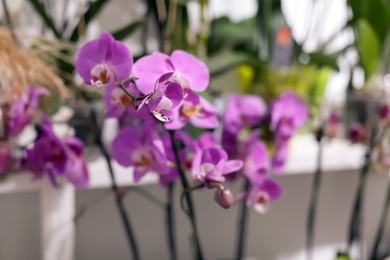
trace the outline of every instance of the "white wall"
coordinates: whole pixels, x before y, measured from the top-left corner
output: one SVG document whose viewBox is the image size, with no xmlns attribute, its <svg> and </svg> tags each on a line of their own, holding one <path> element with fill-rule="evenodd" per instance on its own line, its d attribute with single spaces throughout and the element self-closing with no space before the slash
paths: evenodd
<svg viewBox="0 0 390 260">
<path fill-rule="evenodd" d="M 282 200 L 272 205 L 270 212 L 265 215 L 260 215 L 252 211 L 250 217 L 250 227 L 247 256 L 262 260 L 285 259 L 304 259 L 300 257 L 293 258 L 293 253 L 304 248 L 305 221 L 312 175 L 307 174 L 280 177 L 280 179 L 285 186 L 286 192 Z M 39 220 L 39 206 L 38 195 L 34 193 L 0 195 L 0 260 L 40 259 Z M 130 259 L 125 237 L 112 196 L 108 196 L 88 211 L 80 221 L 76 229 L 76 259 L 82 260 L 87 259 L 101 260 L 112 259 Z M 357 174 L 350 172 L 329 173 L 324 176 L 321 189 L 316 238 L 316 246 L 323 246 L 341 243 L 345 240 L 351 204 L 357 181 Z M 201 239 L 207 259 L 233 259 L 238 206 L 228 210 L 220 209 L 213 201 L 213 192 L 207 190 L 195 193 L 196 207 Z M 135 193 L 129 193 L 126 199 L 126 204 L 139 241 L 142 259 L 168 259 L 167 243 L 165 237 L 165 225 L 163 212 Z M 386 182 L 386 176 L 370 175 L 369 186 L 367 190 L 365 214 L 366 218 L 365 227 L 366 238 L 371 241 L 375 232 L 384 197 Z M 177 204 L 176 209 L 179 259 L 190 259 L 189 242 L 189 223 Z M 77 207 L 99 195 L 103 190 L 81 190 L 77 192 Z M 145 187 L 155 195 L 165 199 L 165 194 L 160 187 L 150 185 Z M 324 256 L 317 255 L 316 259 L 329 259 Z M 233 191 L 236 195 L 239 187 L 233 187 Z"/>
</svg>

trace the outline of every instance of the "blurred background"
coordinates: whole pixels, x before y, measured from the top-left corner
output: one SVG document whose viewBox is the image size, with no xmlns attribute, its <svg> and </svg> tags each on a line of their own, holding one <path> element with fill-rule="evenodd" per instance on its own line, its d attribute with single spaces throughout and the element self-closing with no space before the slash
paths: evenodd
<svg viewBox="0 0 390 260">
<path fill-rule="evenodd" d="M 10 77 L 21 76 L 17 83 L 23 89 L 30 76 L 35 83 L 49 85 L 51 95 L 46 102 L 47 110 L 62 122 L 69 122 L 76 135 L 88 145 L 92 143 L 91 124 L 87 115 L 91 107 L 102 109 L 102 91 L 86 87 L 74 70 L 74 56 L 79 46 L 107 31 L 129 47 L 135 59 L 157 50 L 169 52 L 175 49 L 186 50 L 198 56 L 208 65 L 212 79 L 206 96 L 220 97 L 227 93 L 235 92 L 258 94 L 268 101 L 291 87 L 310 105 L 311 120 L 292 144 L 285 175 L 277 178 L 285 187 L 285 197 L 273 204 L 269 212 L 263 215 L 251 211 L 246 259 L 273 260 L 304 259 L 306 217 L 317 149 L 312 132 L 333 110 L 346 115 L 348 98 L 358 93 L 371 93 L 387 99 L 390 82 L 389 65 L 390 53 L 388 32 L 390 25 L 390 2 L 385 0 L 174 0 L 2 0 L 0 7 L 0 95 L 4 95 Z M 325 174 L 323 178 L 318 207 L 317 229 L 315 235 L 315 259 L 334 259 L 337 250 L 343 250 L 354 192 L 358 182 L 358 170 L 363 161 L 364 149 L 363 144 L 351 144 L 341 137 L 326 141 L 323 161 Z M 129 259 L 129 254 L 119 216 L 115 209 L 108 181 L 101 180 L 101 175 L 109 175 L 105 167 L 95 167 L 89 188 L 75 190 L 70 216 L 87 204 L 88 208 L 76 222 L 74 234 L 74 259 Z M 46 246 L 41 232 L 47 226 L 41 215 L 56 214 L 43 208 L 41 187 L 30 189 L 19 188 L 20 182 L 9 177 L 0 184 L 0 259 L 44 259 L 43 252 Z M 198 214 L 199 230 L 207 259 L 230 259 L 236 237 L 237 207 L 227 210 L 216 207 L 209 191 L 194 194 Z M 136 192 L 130 192 L 125 201 L 139 240 L 142 259 L 169 259 L 166 240 L 163 212 L 152 205 Z M 363 251 L 372 245 L 385 197 L 387 171 L 369 175 L 364 206 L 363 233 Z M 14 49 L 27 50 L 40 60 L 55 78 L 40 77 L 15 73 L 23 63 L 23 57 L 10 55 Z M 192 249 L 188 244 L 190 229 L 184 213 L 176 206 L 179 259 L 188 259 Z M 140 185 L 158 198 L 166 196 L 162 188 L 152 179 Z M 384 234 L 383 250 L 389 254 L 390 228 L 387 224 Z M 92 146 L 87 146 L 88 158 L 91 165 L 100 159 Z M 105 121 L 105 142 L 110 142 L 114 125 Z M 343 120 L 347 126 L 355 115 L 353 109 Z M 121 185 L 132 187 L 133 182 L 126 179 Z M 235 194 L 240 193 L 236 184 L 230 187 Z M 128 174 L 122 168 L 118 174 Z"/>
</svg>

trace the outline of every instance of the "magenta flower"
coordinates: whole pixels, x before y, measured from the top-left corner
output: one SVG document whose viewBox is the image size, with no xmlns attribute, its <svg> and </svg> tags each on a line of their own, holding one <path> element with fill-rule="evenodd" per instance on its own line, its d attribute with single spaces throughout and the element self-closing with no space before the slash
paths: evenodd
<svg viewBox="0 0 390 260">
<path fill-rule="evenodd" d="M 260 97 L 253 95 L 242 95 L 234 94 L 229 97 L 228 103 L 225 110 L 223 114 L 223 123 L 225 128 L 232 133 L 238 134 L 237 133 L 244 128 L 248 127 L 252 127 L 260 124 L 261 119 L 265 116 L 267 108 L 265 102 Z"/>
<path fill-rule="evenodd" d="M 148 103 L 149 109 L 152 114 L 159 120 L 163 122 L 167 122 L 171 121 L 171 117 L 166 115 L 167 113 L 169 114 L 172 109 L 174 109 L 180 105 L 183 99 L 183 91 L 181 86 L 176 82 L 171 81 L 173 72 L 169 72 L 162 75 L 157 80 L 155 84 L 154 90 L 155 91 L 151 93 L 144 99 L 139 107 L 140 109 L 146 103 Z"/>
<path fill-rule="evenodd" d="M 281 140 L 275 142 L 275 152 L 272 158 L 272 169 L 274 173 L 279 174 L 283 172 L 284 166 L 288 156 L 288 142 L 283 140 Z"/>
<path fill-rule="evenodd" d="M 160 52 L 156 52 L 150 55 L 145 56 L 140 59 L 134 64 L 133 73 L 138 78 L 137 82 L 137 86 L 142 93 L 147 94 L 153 92 L 155 83 L 161 75 L 167 72 L 174 72 L 172 81 L 177 81 L 183 89 L 186 96 L 189 90 L 191 90 L 200 92 L 205 90 L 208 86 L 210 78 L 210 75 L 207 67 L 204 63 L 194 56 L 186 52 L 180 50 L 176 50 L 169 56 Z"/>
<path fill-rule="evenodd" d="M 192 167 L 192 174 L 193 178 L 202 182 L 207 182 L 220 183 L 225 181 L 224 175 L 240 170 L 244 163 L 240 160 L 228 160 L 227 154 L 223 149 L 215 147 L 209 147 L 203 149 L 199 152 L 195 153 L 193 160 Z"/>
<path fill-rule="evenodd" d="M 282 196 L 283 192 L 283 188 L 277 181 L 267 178 L 260 182 L 256 183 L 252 183 L 252 187 L 247 195 L 247 206 L 252 206 L 257 212 L 262 214 L 266 213 L 269 207 L 269 203 L 278 199 Z"/>
<path fill-rule="evenodd" d="M 331 138 L 335 137 L 337 134 L 337 130 L 339 123 L 340 125 L 341 120 L 340 116 L 335 112 L 333 110 L 329 116 L 327 121 L 326 130 L 326 135 Z"/>
<path fill-rule="evenodd" d="M 14 136 L 20 133 L 26 126 L 30 124 L 33 118 L 34 113 L 38 106 L 39 102 L 41 96 L 47 93 L 47 90 L 44 88 L 37 88 L 30 86 L 27 89 L 26 95 L 21 95 L 18 99 L 13 105 L 10 111 L 9 132 L 10 136 Z"/>
<path fill-rule="evenodd" d="M 231 158 L 236 158 L 238 155 L 239 151 L 239 147 L 240 143 L 238 139 L 238 135 L 237 133 L 233 133 L 228 130 L 224 127 L 223 126 L 221 138 L 221 143 L 223 148 L 227 153 L 230 159 Z"/>
<path fill-rule="evenodd" d="M 131 115 L 136 115 L 137 112 L 134 106 L 134 102 L 132 98 L 127 95 L 121 88 L 117 86 L 113 83 L 109 83 L 106 88 L 104 95 L 104 99 L 105 105 L 107 109 L 106 116 L 108 118 L 118 118 L 122 116 L 126 112 Z M 135 85 L 130 82 L 126 82 L 125 87 L 129 92 L 137 96 L 140 94 Z"/>
<path fill-rule="evenodd" d="M 173 130 L 182 129 L 189 121 L 193 125 L 200 128 L 204 128 L 208 129 L 217 127 L 219 123 L 216 115 L 216 111 L 212 104 L 202 97 L 198 97 L 197 102 L 184 100 L 181 105 L 171 111 L 170 115 L 173 119 L 171 121 L 165 124 L 166 129 Z"/>
<path fill-rule="evenodd" d="M 36 140 L 32 148 L 26 149 L 26 164 L 27 168 L 34 172 L 36 177 L 42 177 L 46 173 L 52 182 L 55 185 L 55 177 L 61 175 L 65 170 L 68 161 L 69 155 L 67 151 L 66 147 L 61 141 L 55 134 L 53 130 L 50 122 L 46 116 L 44 116 L 44 122 Z"/>
<path fill-rule="evenodd" d="M 286 91 L 280 95 L 277 99 L 272 102 L 271 109 L 271 124 L 270 128 L 272 131 L 276 131 L 276 135 L 280 137 L 278 138 L 288 139 L 292 136 L 297 129 L 304 125 L 309 115 L 309 110 L 307 106 L 294 92 L 290 91 Z"/>
<path fill-rule="evenodd" d="M 106 32 L 103 32 L 99 39 L 93 40 L 81 47 L 77 53 L 75 61 L 76 70 L 83 79 L 86 84 L 94 86 L 101 86 L 109 83 L 110 82 L 116 82 L 124 80 L 130 76 L 133 64 L 133 60 L 130 50 L 122 43 L 114 39 L 112 35 Z"/>
<path fill-rule="evenodd" d="M 263 180 L 268 174 L 270 166 L 270 159 L 266 145 L 258 139 L 259 134 L 258 131 L 254 131 L 249 137 L 243 144 L 240 150 L 241 150 L 240 154 L 238 158 L 242 160 L 244 164 L 242 171 L 251 181 L 258 181 L 258 179 Z"/>
<path fill-rule="evenodd" d="M 112 157 L 120 164 L 126 167 L 133 166 L 134 168 L 134 181 L 138 182 L 148 171 L 153 171 L 159 174 L 164 174 L 168 173 L 167 159 L 163 147 L 162 141 L 151 131 L 147 125 L 141 129 L 142 133 L 137 129 L 133 127 L 128 127 L 121 129 L 115 139 L 113 140 L 111 148 Z"/>
<path fill-rule="evenodd" d="M 78 139 L 74 137 L 70 137 L 65 140 L 65 145 L 67 148 L 68 154 L 68 158 L 67 163 L 65 167 L 64 174 L 71 183 L 78 187 L 86 187 L 89 182 L 89 175 L 88 171 L 87 164 L 83 156 L 84 150 L 84 144 Z"/>
<path fill-rule="evenodd" d="M 85 187 L 88 183 L 88 172 L 85 161 L 82 157 L 83 150 L 83 146 L 82 142 L 75 138 L 67 138 L 64 143 L 57 137 L 53 131 L 51 123 L 45 115 L 44 117 L 44 122 L 37 139 L 31 148 L 26 149 L 26 156 L 24 164 L 24 168 L 32 171 L 38 179 L 39 178 L 46 174 L 55 187 L 56 183 L 56 177 L 62 176 L 66 176 L 70 182 L 76 186 Z"/>
<path fill-rule="evenodd" d="M 349 129 L 348 130 L 347 135 L 348 139 L 354 143 L 363 142 L 365 142 L 367 139 L 366 129 L 359 123 L 353 123 Z"/>
</svg>

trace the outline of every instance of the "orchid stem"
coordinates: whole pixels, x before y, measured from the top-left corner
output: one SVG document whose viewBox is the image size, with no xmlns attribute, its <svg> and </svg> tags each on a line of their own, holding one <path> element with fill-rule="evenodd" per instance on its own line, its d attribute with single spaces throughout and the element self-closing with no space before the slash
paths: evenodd
<svg viewBox="0 0 390 260">
<path fill-rule="evenodd" d="M 169 131 L 169 132 L 171 139 L 172 147 L 174 152 L 177 165 L 179 173 L 182 186 L 183 187 L 185 196 L 188 208 L 188 216 L 190 220 L 192 228 L 193 233 L 195 250 L 196 254 L 196 260 L 200 260 L 204 259 L 200 242 L 197 227 L 195 216 L 195 212 L 192 198 L 190 192 L 186 191 L 186 190 L 191 187 L 189 185 L 180 161 L 179 152 L 174 139 L 174 131 Z"/>
<path fill-rule="evenodd" d="M 246 240 L 247 235 L 248 219 L 248 209 L 245 198 L 241 203 L 241 207 L 239 223 L 239 231 L 237 243 L 236 254 L 236 260 L 241 260 L 245 256 Z M 250 185 L 250 181 L 246 178 L 242 191 L 245 193 L 249 190 Z"/>
<path fill-rule="evenodd" d="M 169 247 L 170 259 L 175 260 L 177 260 L 176 240 L 174 220 L 174 195 L 175 183 L 173 180 L 172 182 L 168 184 L 167 191 L 166 217 L 167 227 L 168 237 Z"/>
<path fill-rule="evenodd" d="M 362 207 L 364 193 L 366 185 L 367 175 L 368 177 L 369 168 L 371 161 L 371 154 L 374 147 L 376 143 L 376 141 L 381 139 L 383 131 L 376 136 L 375 130 L 372 130 L 370 141 L 369 145 L 365 154 L 365 158 L 364 163 L 360 171 L 358 187 L 356 193 L 351 216 L 350 221 L 348 233 L 347 244 L 347 248 L 346 252 L 348 256 L 350 254 L 353 242 L 358 241 L 361 235 Z"/>
<path fill-rule="evenodd" d="M 370 258 L 370 260 L 374 260 L 379 259 L 378 253 L 377 253 L 380 243 L 382 239 L 384 230 L 385 230 L 386 222 L 390 204 L 390 180 L 388 180 L 388 182 L 387 193 L 385 203 L 382 212 L 381 216 L 373 246 Z"/>
<path fill-rule="evenodd" d="M 205 187 L 206 183 L 201 183 L 201 184 L 191 187 L 185 190 L 181 193 L 180 200 L 180 204 L 183 211 L 188 215 L 189 215 L 189 211 L 188 210 L 185 206 L 184 201 L 185 203 L 185 197 L 186 193 L 188 193 L 192 191 L 200 188 Z"/>
<path fill-rule="evenodd" d="M 116 183 L 114 172 L 111 161 L 110 156 L 103 143 L 101 139 L 101 130 L 97 121 L 97 116 L 95 111 L 91 111 L 91 118 L 92 122 L 96 130 L 96 136 L 95 143 L 99 148 L 106 161 L 109 171 L 111 179 L 111 188 L 115 196 L 116 203 L 124 226 L 126 231 L 126 233 L 128 240 L 129 246 L 131 249 L 133 260 L 139 260 L 140 258 L 137 244 L 130 220 L 126 211 L 125 207 L 123 203 L 123 197 L 120 193 L 120 191 Z"/>
<path fill-rule="evenodd" d="M 313 259 L 313 252 L 314 238 L 315 228 L 316 212 L 318 201 L 320 187 L 322 174 L 322 157 L 323 145 L 322 140 L 324 133 L 324 128 L 320 127 L 317 134 L 316 138 L 318 145 L 317 163 L 317 167 L 314 176 L 312 188 L 311 197 L 307 219 L 307 228 L 306 232 L 307 232 L 306 250 L 307 260 Z"/>
</svg>

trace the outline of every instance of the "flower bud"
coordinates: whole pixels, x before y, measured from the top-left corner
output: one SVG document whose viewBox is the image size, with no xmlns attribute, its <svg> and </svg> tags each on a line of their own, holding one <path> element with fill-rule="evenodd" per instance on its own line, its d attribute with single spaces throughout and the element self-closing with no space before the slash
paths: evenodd
<svg viewBox="0 0 390 260">
<path fill-rule="evenodd" d="M 214 198 L 217 203 L 218 204 L 222 207 L 226 209 L 230 208 L 232 205 L 234 201 L 232 193 L 230 190 L 231 189 L 224 188 L 222 189 L 218 189 L 215 191 Z"/>
</svg>

